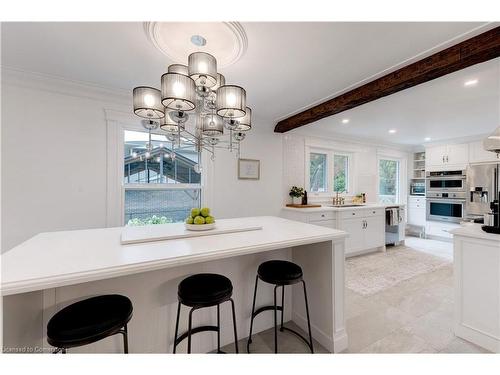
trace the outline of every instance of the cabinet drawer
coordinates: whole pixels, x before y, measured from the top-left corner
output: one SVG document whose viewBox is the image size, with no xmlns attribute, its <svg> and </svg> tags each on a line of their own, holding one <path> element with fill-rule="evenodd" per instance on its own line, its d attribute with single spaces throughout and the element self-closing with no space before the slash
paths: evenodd
<svg viewBox="0 0 500 375">
<path fill-rule="evenodd" d="M 377 216 L 384 216 L 385 214 L 385 208 L 375 208 L 377 209 L 372 209 L 364 210 L 364 214 L 366 217 Z"/>
<path fill-rule="evenodd" d="M 358 210 L 351 210 L 343 211 L 340 213 L 340 217 L 343 219 L 356 218 L 361 217 L 365 217 L 366 213 L 365 214 L 365 210 L 361 210 L 357 209 Z"/>
<path fill-rule="evenodd" d="M 335 213 L 332 211 L 326 211 L 322 212 L 318 212 L 310 213 L 308 215 L 308 220 L 309 222 L 318 221 L 335 219 Z"/>
<path fill-rule="evenodd" d="M 424 203 L 425 205 L 425 197 L 410 197 L 409 200 L 409 204 L 415 204 L 420 203 L 420 204 Z"/>
</svg>

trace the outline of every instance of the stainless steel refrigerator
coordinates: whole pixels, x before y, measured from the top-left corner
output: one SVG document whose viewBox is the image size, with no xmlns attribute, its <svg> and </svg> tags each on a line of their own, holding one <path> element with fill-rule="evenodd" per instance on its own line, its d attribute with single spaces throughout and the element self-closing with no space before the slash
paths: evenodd
<svg viewBox="0 0 500 375">
<path fill-rule="evenodd" d="M 466 203 L 466 215 L 468 219 L 483 218 L 485 214 L 492 212 L 491 203 L 499 199 L 499 193 L 500 179 L 498 175 L 497 163 L 492 164 L 470 165 L 467 171 L 467 177 L 466 175 L 468 197 Z"/>
</svg>

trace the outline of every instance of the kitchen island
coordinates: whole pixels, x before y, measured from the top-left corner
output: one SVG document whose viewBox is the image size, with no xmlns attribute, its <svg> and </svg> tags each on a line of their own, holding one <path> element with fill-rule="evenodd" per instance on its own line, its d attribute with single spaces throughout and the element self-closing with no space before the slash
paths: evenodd
<svg viewBox="0 0 500 375">
<path fill-rule="evenodd" d="M 482 230 L 480 224 L 467 223 L 456 229 L 451 230 L 454 240 L 454 279 L 455 301 L 454 329 L 456 336 L 460 337 L 495 353 L 500 353 L 500 235 L 487 233 Z"/>
<path fill-rule="evenodd" d="M 134 315 L 129 325 L 129 347 L 131 353 L 168 353 L 172 352 L 177 301 L 177 286 L 182 279 L 191 274 L 202 272 L 220 273 L 230 278 L 234 287 L 233 296 L 236 306 L 236 319 L 240 338 L 248 337 L 253 289 L 257 267 L 261 262 L 272 259 L 284 259 L 294 261 L 302 267 L 307 284 L 313 337 L 329 351 L 338 352 L 346 350 L 348 342 L 345 328 L 344 305 L 344 248 L 346 232 L 274 217 L 251 217 L 245 218 L 218 220 L 219 223 L 239 222 L 249 226 L 261 226 L 260 230 L 123 245 L 120 240 L 123 227 L 59 232 L 41 233 L 5 253 L 2 259 L 2 291 L 4 311 L 4 351 L 49 351 L 45 333 L 46 323 L 55 312 L 73 302 L 93 295 L 115 293 L 127 295 L 134 305 Z M 292 320 L 302 328 L 306 327 L 303 297 L 299 288 L 288 288 L 285 300 L 289 302 L 284 321 Z M 94 353 L 121 352 L 121 337 L 113 336 L 96 343 L 70 350 L 74 352 Z M 229 344 L 233 340 L 229 307 L 221 305 L 221 345 Z M 216 335 L 202 334 L 193 339 L 193 352 L 207 352 L 216 348 Z M 194 325 L 205 324 L 216 320 L 215 309 L 204 309 L 194 316 Z M 264 314 L 254 323 L 254 333 L 273 327 L 272 314 Z M 272 286 L 262 283 L 257 304 L 270 304 L 273 296 Z M 185 352 L 185 342 L 178 346 L 178 352 Z M 181 327 L 186 327 L 186 320 L 181 320 Z"/>
</svg>

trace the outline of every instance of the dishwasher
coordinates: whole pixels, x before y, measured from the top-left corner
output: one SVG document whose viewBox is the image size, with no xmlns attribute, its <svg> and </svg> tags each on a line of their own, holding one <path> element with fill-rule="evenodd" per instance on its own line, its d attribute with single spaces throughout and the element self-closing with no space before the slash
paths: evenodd
<svg viewBox="0 0 500 375">
<path fill-rule="evenodd" d="M 404 244 L 405 228 L 405 216 L 404 207 L 398 206 L 387 206 L 385 210 L 385 245 L 399 245 Z"/>
</svg>

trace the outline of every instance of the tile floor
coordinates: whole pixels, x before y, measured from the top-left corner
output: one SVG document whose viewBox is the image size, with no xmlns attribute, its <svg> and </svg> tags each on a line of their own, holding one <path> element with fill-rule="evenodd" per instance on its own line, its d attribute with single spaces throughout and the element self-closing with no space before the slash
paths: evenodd
<svg viewBox="0 0 500 375">
<path fill-rule="evenodd" d="M 349 339 L 349 348 L 346 353 L 485 353 L 485 350 L 454 335 L 452 330 L 453 320 L 453 269 L 451 264 L 432 272 L 420 275 L 370 296 L 364 296 L 346 288 L 346 322 Z M 405 246 L 451 260 L 453 255 L 451 243 L 407 237 Z M 278 332 L 279 353 L 308 353 L 308 348 L 300 339 L 286 332 Z M 254 335 L 251 351 L 255 353 L 274 353 L 273 329 Z M 246 352 L 246 338 L 239 342 L 240 352 Z M 320 353 L 328 352 L 315 341 L 315 352 Z M 222 349 L 227 352 L 234 352 L 234 345 L 228 345 Z M 287 322 L 295 329 L 302 331 L 292 322 Z"/>
</svg>

